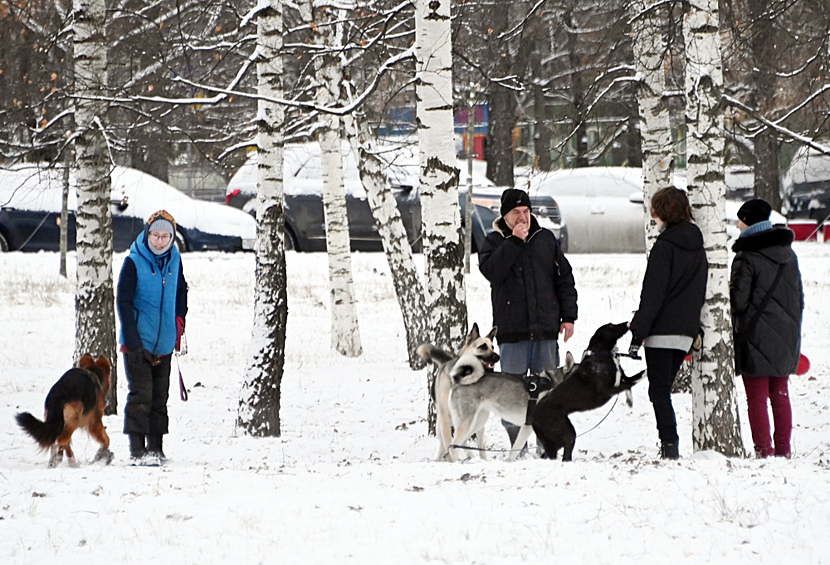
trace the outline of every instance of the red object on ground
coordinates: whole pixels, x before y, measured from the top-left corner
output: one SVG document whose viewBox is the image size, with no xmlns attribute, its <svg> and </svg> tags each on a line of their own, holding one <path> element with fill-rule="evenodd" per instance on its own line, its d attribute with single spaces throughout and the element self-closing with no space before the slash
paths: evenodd
<svg viewBox="0 0 830 565">
<path fill-rule="evenodd" d="M 817 220 L 803 219 L 801 220 L 790 220 L 788 223 L 788 227 L 794 232 L 796 241 L 817 241 Z"/>
<path fill-rule="evenodd" d="M 797 369 L 797 375 L 803 375 L 807 373 L 810 369 L 810 362 L 808 358 L 804 354 L 800 354 L 800 358 L 799 363 Z"/>
</svg>

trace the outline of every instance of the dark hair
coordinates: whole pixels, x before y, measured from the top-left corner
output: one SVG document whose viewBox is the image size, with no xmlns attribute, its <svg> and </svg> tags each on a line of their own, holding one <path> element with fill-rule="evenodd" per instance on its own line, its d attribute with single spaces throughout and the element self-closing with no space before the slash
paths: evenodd
<svg viewBox="0 0 830 565">
<path fill-rule="evenodd" d="M 685 191 L 670 186 L 659 190 L 653 196 L 651 200 L 651 211 L 652 215 L 657 217 L 665 223 L 667 227 L 671 227 L 692 221 L 693 217 L 692 210 L 687 196 Z"/>
</svg>

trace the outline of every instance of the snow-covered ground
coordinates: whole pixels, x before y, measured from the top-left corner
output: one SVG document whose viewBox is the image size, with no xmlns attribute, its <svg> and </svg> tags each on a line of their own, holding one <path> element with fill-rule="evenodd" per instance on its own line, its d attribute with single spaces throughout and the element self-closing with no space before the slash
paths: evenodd
<svg viewBox="0 0 830 565">
<path fill-rule="evenodd" d="M 579 436 L 572 464 L 527 458 L 508 464 L 500 453 L 459 463 L 434 462 L 437 440 L 426 433 L 426 371 L 412 372 L 406 364 L 402 324 L 383 254 L 355 254 L 353 264 L 364 356 L 346 360 L 330 350 L 326 255 L 288 254 L 290 308 L 280 438 L 256 439 L 240 434 L 234 425 L 252 319 L 253 255 L 203 253 L 184 256 L 191 291 L 187 333 L 190 353 L 179 362 L 191 399 L 181 403 L 175 383 L 170 390 L 171 433 L 164 444 L 171 463 L 161 468 L 129 467 L 121 415 L 106 417 L 116 459 L 109 467 L 89 463 L 98 447 L 81 431 L 73 441 L 81 466 L 46 469 L 47 458 L 13 422 L 18 410 L 41 415 L 45 394 L 72 361 L 74 337 L 73 285 L 59 277 L 57 254 L 0 254 L 0 542 L 1 563 L 484 563 L 554 562 L 563 563 L 830 563 L 826 540 L 830 527 L 830 442 L 826 424 L 830 406 L 830 322 L 820 306 L 830 295 L 830 245 L 797 243 L 807 298 L 803 350 L 813 361 L 810 375 L 790 379 L 794 417 L 793 460 L 732 459 L 691 452 L 690 395 L 675 395 L 683 456 L 678 462 L 660 462 L 652 412 L 644 384 L 635 388 L 633 409 L 620 402 L 574 418 Z M 629 319 L 636 305 L 645 261 L 642 255 L 570 255 L 580 293 L 577 332 L 566 347 L 579 356 L 596 326 Z M 489 286 L 476 269 L 468 278 L 470 320 L 490 329 Z M 744 445 L 752 452 L 742 385 L 737 381 Z M 506 434 L 494 423 L 486 439 L 495 448 L 507 448 Z M 126 395 L 122 369 L 118 385 L 120 408 Z M 116 274 L 124 256 L 115 258 Z"/>
</svg>

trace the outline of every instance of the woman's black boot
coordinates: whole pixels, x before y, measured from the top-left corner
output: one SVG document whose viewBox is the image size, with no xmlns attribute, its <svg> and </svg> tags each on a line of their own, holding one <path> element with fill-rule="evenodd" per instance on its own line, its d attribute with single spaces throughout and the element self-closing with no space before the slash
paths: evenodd
<svg viewBox="0 0 830 565">
<path fill-rule="evenodd" d="M 143 458 L 147 453 L 145 445 L 145 437 L 143 434 L 131 433 L 129 435 L 129 441 L 130 459 L 137 460 Z"/>
</svg>

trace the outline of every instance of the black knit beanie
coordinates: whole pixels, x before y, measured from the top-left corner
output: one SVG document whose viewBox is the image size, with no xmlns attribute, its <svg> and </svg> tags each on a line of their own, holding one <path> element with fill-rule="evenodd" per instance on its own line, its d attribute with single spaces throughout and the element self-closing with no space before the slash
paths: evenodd
<svg viewBox="0 0 830 565">
<path fill-rule="evenodd" d="M 514 208 L 521 206 L 525 206 L 531 209 L 531 202 L 528 193 L 519 189 L 508 188 L 502 193 L 501 200 L 501 207 L 500 212 L 502 217 L 503 217 Z"/>
<path fill-rule="evenodd" d="M 769 220 L 772 209 L 769 203 L 762 199 L 753 199 L 744 203 L 740 208 L 737 214 L 738 218 L 746 225 L 749 226 L 764 221 Z"/>
</svg>

